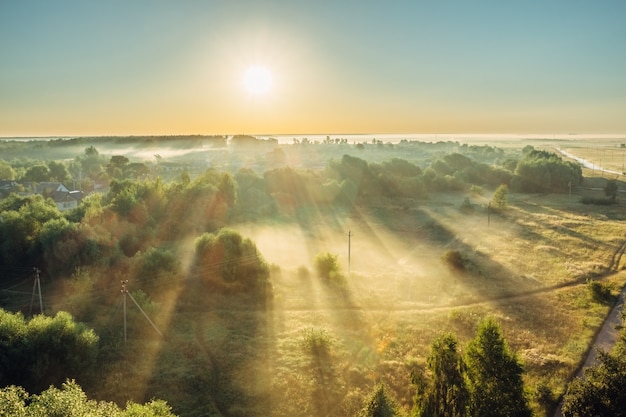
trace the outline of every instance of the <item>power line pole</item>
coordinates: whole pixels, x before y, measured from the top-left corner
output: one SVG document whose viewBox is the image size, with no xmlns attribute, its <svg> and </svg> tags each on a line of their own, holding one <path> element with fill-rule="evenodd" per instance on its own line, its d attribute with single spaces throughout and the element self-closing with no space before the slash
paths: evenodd
<svg viewBox="0 0 626 417">
<path fill-rule="evenodd" d="M 127 288 L 128 280 L 122 280 L 121 283 L 122 287 L 121 292 L 123 295 L 123 304 L 124 326 L 124 342 L 126 345 L 127 339 L 127 326 L 126 305 L 126 295 L 128 292 Z"/>
<path fill-rule="evenodd" d="M 161 336 L 163 336 L 157 327 L 148 316 L 139 304 L 129 292 L 127 288 L 128 280 L 122 280 L 121 283 L 122 287 L 121 291 L 124 297 L 123 300 L 124 325 L 124 342 L 126 345 L 127 339 L 127 317 L 126 298 L 127 294 L 130 298 L 139 309 L 144 316 L 157 333 Z"/>
<path fill-rule="evenodd" d="M 33 268 L 33 269 L 35 273 L 35 277 L 32 295 L 31 297 L 31 301 L 29 314 L 32 315 L 33 306 L 36 289 L 38 291 L 39 298 L 40 314 L 43 314 L 43 306 L 41 290 L 40 279 L 40 272 L 41 272 L 37 267 Z"/>
<path fill-rule="evenodd" d="M 351 274 L 351 237 L 352 235 L 350 230 L 349 229 L 348 236 L 348 272 L 350 276 Z"/>
</svg>

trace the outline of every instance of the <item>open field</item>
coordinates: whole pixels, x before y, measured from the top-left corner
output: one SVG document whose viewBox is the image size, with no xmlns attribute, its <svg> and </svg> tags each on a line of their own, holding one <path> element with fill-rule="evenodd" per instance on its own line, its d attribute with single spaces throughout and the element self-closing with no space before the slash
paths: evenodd
<svg viewBox="0 0 626 417">
<path fill-rule="evenodd" d="M 166 340 L 155 339 L 146 322 L 139 333 L 152 342 L 131 347 L 136 379 L 123 380 L 128 392 L 140 397 L 155 395 L 174 403 L 190 396 L 188 385 L 176 389 L 140 378 L 165 374 L 184 375 L 188 361 L 207 369 L 207 379 L 197 387 L 201 391 L 212 384 L 211 378 L 226 378 L 228 385 L 211 394 L 222 399 L 214 406 L 225 415 L 271 415 L 275 416 L 314 415 L 323 410 L 330 415 L 355 415 L 372 384 L 383 380 L 405 409 L 410 409 L 413 393 L 408 381 L 412 367 L 425 361 L 432 339 L 444 332 L 455 332 L 462 344 L 474 336 L 475 326 L 482 317 L 495 316 L 502 325 L 506 339 L 524 363 L 526 384 L 531 399 L 538 384 L 546 385 L 559 396 L 578 367 L 610 306 L 593 300 L 585 281 L 593 278 L 613 287 L 615 294 L 626 282 L 619 248 L 626 239 L 626 216 L 621 206 L 591 207 L 578 203 L 578 196 L 554 195 L 510 195 L 510 209 L 487 220 L 484 198 L 470 195 L 476 210 L 469 214 L 460 211 L 461 194 L 441 194 L 407 207 L 362 208 L 344 215 L 315 217 L 315 228 L 302 229 L 298 224 L 242 224 L 235 228 L 252 239 L 271 265 L 274 294 L 270 309 L 255 312 L 235 306 L 204 309 L 198 301 L 183 295 L 189 288 L 179 287 L 162 298 L 158 325 L 166 329 Z M 340 288 L 327 285 L 313 273 L 312 260 L 317 253 L 327 251 L 338 254 L 346 284 Z M 309 339 L 325 341 L 331 353 L 322 363 L 315 363 L 305 347 Z M 466 271 L 451 271 L 440 259 L 448 250 L 458 250 L 467 261 Z M 351 231 L 350 274 L 347 265 L 347 230 Z M 104 378 L 108 387 L 123 382 L 110 374 Z M 544 409 L 533 400 L 535 415 L 543 415 Z M 245 396 L 233 402 L 229 395 Z M 324 368 L 323 376 L 315 373 Z"/>
<path fill-rule="evenodd" d="M 616 295 L 626 283 L 626 212 L 621 194 L 614 205 L 582 205 L 581 196 L 602 196 L 607 177 L 584 168 L 585 181 L 570 194 L 509 193 L 507 209 L 489 211 L 494 185 L 422 192 L 421 196 L 365 199 L 351 205 L 314 204 L 305 199 L 299 212 L 281 204 L 275 214 L 235 220 L 225 225 L 253 242 L 269 266 L 272 291 L 261 301 L 203 283 L 193 271 L 195 240 L 202 231 L 214 232 L 225 224 L 205 222 L 214 213 L 203 206 L 197 213 L 190 209 L 202 193 L 191 194 L 183 211 L 161 214 L 161 221 L 150 221 L 151 207 L 165 207 L 170 195 L 161 188 L 161 206 L 155 192 L 149 206 L 138 197 L 126 217 L 105 205 L 84 215 L 81 226 L 90 233 L 105 236 L 108 247 L 121 248 L 105 264 L 85 267 L 44 282 L 44 304 L 50 312 L 67 310 L 100 332 L 103 353 L 97 374 L 82 381 L 91 396 L 124 404 L 128 399 L 144 402 L 154 397 L 166 400 L 180 416 L 211 415 L 234 416 L 355 416 L 375 383 L 384 382 L 405 411 L 410 410 L 415 393 L 410 374 L 425 363 L 433 340 L 446 331 L 456 334 L 462 351 L 482 318 L 490 316 L 500 321 L 505 338 L 524 364 L 526 389 L 536 416 L 548 415 L 556 403 L 539 403 L 536 388 L 547 388 L 555 398 L 563 394 L 611 306 L 610 300 L 595 300 L 587 282 L 596 281 Z M 458 142 L 349 145 L 343 144 L 287 145 L 235 150 L 227 146 L 214 147 L 189 139 L 179 151 L 171 140 L 143 147 L 129 139 L 102 148 L 102 165 L 119 152 L 144 160 L 150 171 L 177 182 L 183 172 L 199 180 L 208 167 L 235 175 L 240 169 L 286 172 L 285 166 L 306 169 L 311 179 L 348 153 L 383 170 L 382 162 L 401 157 L 425 171 L 450 153 L 465 152 L 490 167 L 519 156 L 526 145 L 553 152 L 557 145 L 584 159 L 594 155 L 576 151 L 598 147 L 598 142 L 564 141 L 537 138 L 520 141 L 502 140 L 474 149 Z M 136 277 L 129 285 L 147 313 L 164 335 L 159 336 L 132 303 L 128 313 L 129 341 L 123 344 L 119 280 Z M 159 275 L 159 269 L 144 276 L 137 273 L 152 245 L 164 253 L 171 252 L 180 265 Z M 315 272 L 314 259 L 320 253 L 335 254 L 342 269 L 333 281 L 324 280 Z M 57 156 L 68 158 L 93 142 L 86 140 L 66 146 L 56 142 Z M 14 289 L 22 292 L 14 310 L 29 304 L 32 281 Z M 27 147 L 11 146 L 12 157 L 21 160 L 18 170 L 26 171 Z M 454 268 L 442 259 L 451 253 L 458 255 L 461 265 Z M 188 234 L 163 233 L 190 224 Z M 152 179 L 131 179 L 126 183 L 149 185 Z M 174 202 L 187 198 L 173 187 Z M 35 150 L 44 154 L 49 144 Z M 268 179 L 258 175 L 257 185 Z M 205 276 L 215 272 L 210 264 Z"/>
</svg>

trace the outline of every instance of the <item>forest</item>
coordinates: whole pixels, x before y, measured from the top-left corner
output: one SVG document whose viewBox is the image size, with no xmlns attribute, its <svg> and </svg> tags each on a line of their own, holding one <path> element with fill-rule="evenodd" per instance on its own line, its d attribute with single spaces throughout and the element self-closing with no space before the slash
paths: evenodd
<svg viewBox="0 0 626 417">
<path fill-rule="evenodd" d="M 0 407 L 17 415 L 47 415 L 43 410 L 76 403 L 74 415 L 243 416 L 551 416 L 561 399 L 565 416 L 620 415 L 613 400 L 625 397 L 624 331 L 614 352 L 603 353 L 601 363 L 568 386 L 602 320 L 624 284 L 625 217 L 618 192 L 625 184 L 612 178 L 588 177 L 578 163 L 563 158 L 542 143 L 502 146 L 449 142 L 350 143 L 340 138 L 320 142 L 296 141 L 287 145 L 246 136 L 83 138 L 0 142 L 0 387 Z M 61 204 L 77 198 L 72 208 Z"/>
</svg>

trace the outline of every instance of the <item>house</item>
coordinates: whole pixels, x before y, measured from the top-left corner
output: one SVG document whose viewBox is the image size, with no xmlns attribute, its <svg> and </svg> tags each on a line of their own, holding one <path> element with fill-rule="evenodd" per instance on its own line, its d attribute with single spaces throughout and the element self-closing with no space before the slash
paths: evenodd
<svg viewBox="0 0 626 417">
<path fill-rule="evenodd" d="M 0 180 L 0 197 L 4 197 L 9 195 L 15 188 L 18 185 L 16 181 L 10 180 Z"/>
<path fill-rule="evenodd" d="M 21 196 L 38 194 L 53 200 L 60 211 L 70 210 L 78 206 L 83 197 L 82 191 L 70 191 L 64 184 L 57 182 L 23 183 L 4 180 L 0 182 L 0 197 L 7 197 L 11 192 L 16 192 Z"/>
<path fill-rule="evenodd" d="M 60 211 L 70 210 L 77 207 L 82 199 L 83 195 L 82 191 L 70 191 L 64 184 L 57 182 L 42 182 L 33 184 L 33 188 L 34 194 L 39 194 L 53 199 Z"/>
</svg>

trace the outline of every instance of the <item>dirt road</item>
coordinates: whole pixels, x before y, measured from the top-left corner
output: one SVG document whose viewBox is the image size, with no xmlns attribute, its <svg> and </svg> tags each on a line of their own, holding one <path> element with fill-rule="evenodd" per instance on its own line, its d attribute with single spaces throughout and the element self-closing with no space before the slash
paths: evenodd
<svg viewBox="0 0 626 417">
<path fill-rule="evenodd" d="M 593 345 L 583 365 L 575 377 L 582 377 L 584 369 L 593 365 L 596 361 L 598 348 L 608 352 L 619 338 L 619 330 L 616 328 L 621 324 L 620 313 L 622 310 L 626 293 L 626 287 L 624 287 L 618 301 L 605 320 L 603 326 L 597 335 Z M 562 401 L 558 407 L 553 417 L 564 417 L 561 411 L 562 405 Z"/>
</svg>

